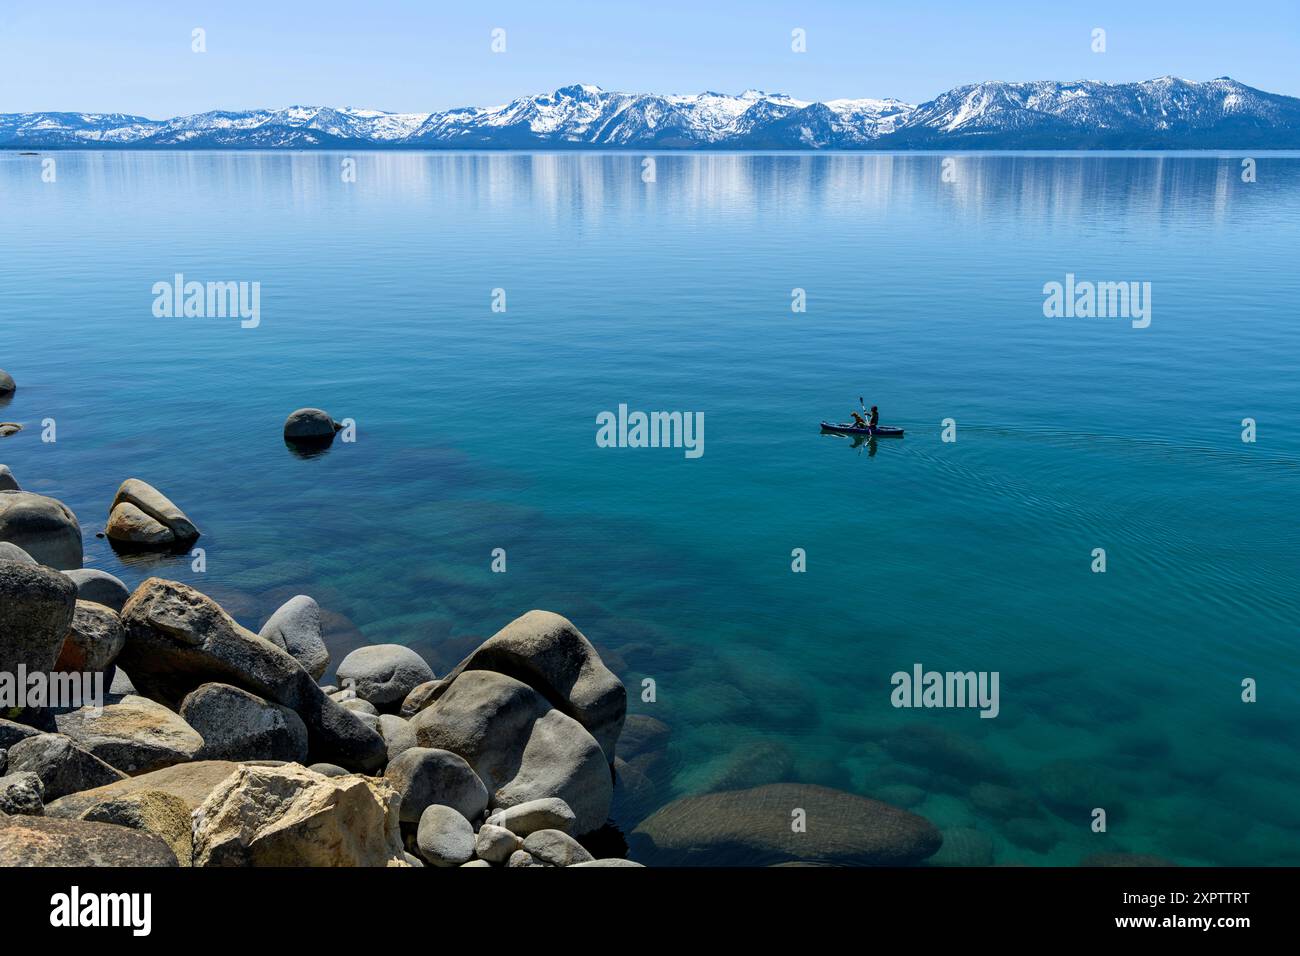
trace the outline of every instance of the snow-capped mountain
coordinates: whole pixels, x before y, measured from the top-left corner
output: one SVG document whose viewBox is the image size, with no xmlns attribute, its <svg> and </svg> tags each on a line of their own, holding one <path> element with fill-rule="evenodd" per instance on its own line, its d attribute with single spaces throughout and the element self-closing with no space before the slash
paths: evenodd
<svg viewBox="0 0 1300 956">
<path fill-rule="evenodd" d="M 959 87 L 918 106 L 893 99 L 839 99 L 815 103 L 753 89 L 734 95 L 713 92 L 685 95 L 636 94 L 607 91 L 593 85 L 573 85 L 492 107 L 466 107 L 431 113 L 394 113 L 364 109 L 296 106 L 278 110 L 216 111 L 160 120 L 122 114 L 56 113 L 0 114 L 0 148 L 477 148 L 481 149 L 570 148 L 880 149 L 1079 148 L 1300 148 L 1300 99 L 1257 90 L 1226 77 L 1202 82 L 1165 77 L 1138 83 L 1111 84 L 1089 81 L 989 82 Z"/>
</svg>

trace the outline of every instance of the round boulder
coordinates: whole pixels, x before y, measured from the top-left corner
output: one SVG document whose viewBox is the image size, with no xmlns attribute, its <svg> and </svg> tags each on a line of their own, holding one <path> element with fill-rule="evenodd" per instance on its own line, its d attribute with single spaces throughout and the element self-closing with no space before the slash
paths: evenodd
<svg viewBox="0 0 1300 956">
<path fill-rule="evenodd" d="M 449 806 L 470 821 L 478 818 L 487 807 L 488 793 L 482 781 L 463 758 L 446 750 L 413 746 L 400 754 L 387 766 L 384 777 L 402 796 L 400 817 L 402 822 L 419 823 L 426 807 L 435 804 Z"/>
<path fill-rule="evenodd" d="M 289 441 L 306 442 L 331 440 L 339 427 L 328 413 L 320 408 L 299 408 L 290 414 L 284 423 L 284 438 Z"/>
<path fill-rule="evenodd" d="M 420 818 L 417 831 L 417 843 L 420 854 L 426 862 L 439 867 L 460 866 L 473 858 L 475 846 L 475 834 L 472 826 L 466 818 L 450 807 L 434 803 L 426 808 Z"/>
<path fill-rule="evenodd" d="M 0 369 L 0 397 L 12 395 L 16 390 L 16 384 L 11 375 L 2 369 Z"/>
<path fill-rule="evenodd" d="M 79 599 L 76 603 L 73 619 L 54 668 L 58 673 L 103 672 L 114 663 L 125 642 L 125 634 L 118 614 L 105 605 Z"/>
<path fill-rule="evenodd" d="M 81 567 L 83 561 L 81 529 L 75 515 L 66 505 L 55 499 L 24 491 L 0 491 L 0 541 L 6 541 L 21 548 L 39 563 L 56 569 L 75 569 Z"/>
<path fill-rule="evenodd" d="M 267 621 L 259 633 L 260 637 L 270 641 L 293 656 L 314 679 L 319 681 L 330 663 L 330 655 L 322 637 L 320 609 L 316 601 L 307 595 L 298 595 L 281 606 Z"/>
<path fill-rule="evenodd" d="M 433 680 L 435 675 L 430 667 L 419 654 L 407 647 L 395 644 L 383 644 L 360 648 L 347 655 L 337 669 L 338 677 L 345 687 L 350 687 L 358 697 L 371 703 L 382 709 L 395 709 L 417 685 Z"/>
<path fill-rule="evenodd" d="M 0 491 L 17 491 L 21 490 L 18 482 L 7 465 L 0 464 Z"/>
<path fill-rule="evenodd" d="M 131 592 L 120 579 L 109 573 L 99 569 L 85 568 L 62 572 L 76 584 L 78 600 L 95 602 L 120 613 Z"/>
</svg>

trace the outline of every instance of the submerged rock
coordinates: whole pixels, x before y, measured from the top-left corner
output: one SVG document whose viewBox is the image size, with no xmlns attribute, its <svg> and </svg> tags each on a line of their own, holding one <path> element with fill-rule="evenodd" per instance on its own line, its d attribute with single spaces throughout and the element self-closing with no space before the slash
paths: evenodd
<svg viewBox="0 0 1300 956">
<path fill-rule="evenodd" d="M 0 867 L 176 867 L 178 862 L 171 849 L 157 836 L 125 827 L 95 822 L 26 816 L 0 816 Z"/>
<path fill-rule="evenodd" d="M 330 655 L 322 637 L 320 609 L 317 603 L 309 596 L 299 594 L 281 606 L 266 622 L 259 633 L 260 637 L 270 641 L 293 656 L 315 680 L 320 680 L 330 663 Z"/>
<path fill-rule="evenodd" d="M 390 708 L 401 703 L 415 687 L 434 678 L 434 672 L 419 654 L 405 646 L 393 644 L 380 644 L 360 648 L 347 655 L 337 668 L 337 675 L 344 687 L 353 690 L 357 697 L 380 708 Z"/>
<path fill-rule="evenodd" d="M 943 842 L 941 848 L 929 859 L 929 863 L 936 866 L 975 867 L 990 867 L 994 861 L 994 847 L 992 838 L 986 833 L 970 827 L 954 827 L 942 831 Z"/>
<path fill-rule="evenodd" d="M 757 866 L 796 861 L 867 865 L 906 865 L 921 862 L 938 851 L 943 841 L 939 830 L 925 818 L 873 800 L 819 786 L 798 784 L 772 784 L 748 790 L 723 792 L 679 799 L 655 813 L 636 828 L 629 842 L 639 858 L 674 865 L 690 863 L 717 866 Z M 801 833 L 791 826 L 800 810 L 807 829 Z"/>
<path fill-rule="evenodd" d="M 203 737 L 177 714 L 157 702 L 138 696 L 127 696 L 120 702 L 104 706 L 98 715 L 87 707 L 59 715 L 55 719 L 59 730 L 87 751 L 110 765 L 131 775 L 138 775 L 194 759 L 204 744 Z"/>
<path fill-rule="evenodd" d="M 82 533 L 76 517 L 68 507 L 58 500 L 24 491 L 0 491 L 0 541 L 7 541 L 22 548 L 39 563 L 55 569 L 77 569 L 83 565 Z"/>
<path fill-rule="evenodd" d="M 366 726 L 360 718 L 326 697 L 308 673 L 288 653 L 244 630 L 211 599 L 184 584 L 152 577 L 141 584 L 125 606 L 122 617 L 127 640 L 118 660 L 142 695 L 174 706 L 204 683 L 227 683 L 295 711 L 308 729 L 310 756 L 316 762 L 336 763 L 353 770 L 372 771 L 383 767 L 388 757 L 382 735 Z"/>
<path fill-rule="evenodd" d="M 398 819 L 400 797 L 385 781 L 356 775 L 331 779 L 294 763 L 277 767 L 243 765 L 217 787 L 194 815 L 194 866 L 406 866 Z"/>
<path fill-rule="evenodd" d="M 560 615 L 545 611 L 533 610 L 513 621 L 478 647 L 448 675 L 444 684 L 432 692 L 435 698 L 446 692 L 461 673 L 476 670 L 486 670 L 504 674 L 531 686 L 566 714 L 579 722 L 597 740 L 610 764 L 614 760 L 616 744 L 625 719 L 627 703 L 626 691 L 621 681 L 605 667 L 594 647 L 572 623 Z"/>
<path fill-rule="evenodd" d="M 530 686 L 507 676 L 483 669 L 464 671 L 437 702 L 418 714 L 412 722 L 421 746 L 447 750 L 462 755 L 486 785 L 493 808 L 506 808 L 543 797 L 559 797 L 569 805 L 576 817 L 574 833 L 583 834 L 598 829 L 607 821 L 612 795 L 612 780 L 604 752 L 580 723 L 554 708 Z"/>
<path fill-rule="evenodd" d="M 262 759 L 301 762 L 306 759 L 308 750 L 308 731 L 302 720 L 294 711 L 228 684 L 206 683 L 184 697 L 180 709 L 181 717 L 201 735 L 203 743 L 195 759 L 236 761 Z"/>
</svg>

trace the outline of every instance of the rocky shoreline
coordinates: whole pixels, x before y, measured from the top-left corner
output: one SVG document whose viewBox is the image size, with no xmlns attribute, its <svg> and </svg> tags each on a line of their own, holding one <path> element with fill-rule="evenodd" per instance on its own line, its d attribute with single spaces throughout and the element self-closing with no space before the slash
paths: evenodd
<svg viewBox="0 0 1300 956">
<path fill-rule="evenodd" d="M 943 837 L 927 819 L 886 804 L 820 786 L 777 784 L 670 800 L 663 779 L 668 728 L 653 717 L 627 714 L 627 690 L 583 633 L 559 613 L 531 610 L 482 643 L 441 678 L 417 652 L 396 643 L 359 647 L 337 664 L 335 683 L 323 683 L 331 664 L 317 603 L 306 594 L 289 599 L 256 633 L 237 622 L 216 601 L 185 583 L 150 576 L 133 589 L 103 570 L 83 569 L 81 527 L 72 511 L 55 499 L 22 491 L 7 468 L 0 470 L 0 673 L 93 678 L 106 688 L 101 709 L 91 701 L 0 707 L 0 865 L 528 867 L 639 866 L 627 854 L 655 864 L 918 863 L 938 852 Z M 127 479 L 111 501 L 105 532 L 116 547 L 172 551 L 200 538 L 198 528 L 165 495 L 139 479 Z M 608 825 L 614 805 L 637 824 L 625 841 Z"/>
</svg>

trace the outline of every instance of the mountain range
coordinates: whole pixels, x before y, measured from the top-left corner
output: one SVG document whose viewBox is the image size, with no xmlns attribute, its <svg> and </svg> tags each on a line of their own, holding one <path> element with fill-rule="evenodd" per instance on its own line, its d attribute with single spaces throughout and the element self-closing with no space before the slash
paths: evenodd
<svg viewBox="0 0 1300 956">
<path fill-rule="evenodd" d="M 1300 149 L 1300 99 L 1258 90 L 1227 77 L 1198 82 L 1167 76 L 1141 82 L 1112 84 L 1091 81 L 987 82 L 957 87 L 917 106 L 894 99 L 840 99 L 814 103 L 754 89 L 735 95 L 712 92 L 684 95 L 619 93 L 588 85 L 565 86 L 550 93 L 524 96 L 497 107 L 467 107 L 428 113 L 399 113 L 341 107 L 305 107 L 207 112 L 161 120 L 117 113 L 48 112 L 0 114 L 0 149 L 118 148 L 275 149 L 831 149 Z"/>
</svg>

